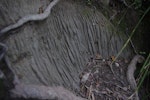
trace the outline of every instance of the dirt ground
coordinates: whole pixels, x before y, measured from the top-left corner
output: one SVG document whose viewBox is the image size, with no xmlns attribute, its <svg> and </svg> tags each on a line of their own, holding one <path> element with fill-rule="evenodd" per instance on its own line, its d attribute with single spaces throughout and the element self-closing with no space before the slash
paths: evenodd
<svg viewBox="0 0 150 100">
<path fill-rule="evenodd" d="M 80 80 L 80 93 L 79 93 L 81 96 L 90 100 L 126 100 L 135 92 L 131 89 L 126 77 L 126 73 L 129 61 L 123 58 L 120 58 L 113 63 L 112 66 L 112 71 L 111 68 L 111 64 L 114 59 L 114 56 L 112 56 L 108 58 L 105 59 L 100 56 L 101 55 L 96 55 L 95 57 L 91 57 L 85 68 L 79 76 Z M 114 70 L 114 74 L 113 72 Z"/>
</svg>

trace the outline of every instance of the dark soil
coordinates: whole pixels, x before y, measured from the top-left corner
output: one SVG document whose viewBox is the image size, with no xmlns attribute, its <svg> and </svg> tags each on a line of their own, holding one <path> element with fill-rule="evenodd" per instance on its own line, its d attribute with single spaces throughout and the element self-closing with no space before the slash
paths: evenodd
<svg viewBox="0 0 150 100">
<path fill-rule="evenodd" d="M 129 62 L 125 59 L 124 58 L 120 58 L 113 63 L 112 68 L 114 72 L 114 75 L 113 72 L 111 70 L 110 65 L 114 59 L 113 55 L 111 58 L 103 59 L 98 55 L 96 57 L 92 57 L 90 58 L 88 63 L 82 73 L 79 75 L 80 79 L 80 94 L 81 96 L 90 100 L 127 100 L 133 93 L 134 92 L 130 87 L 129 83 L 127 82 L 126 73 L 128 65 Z"/>
</svg>

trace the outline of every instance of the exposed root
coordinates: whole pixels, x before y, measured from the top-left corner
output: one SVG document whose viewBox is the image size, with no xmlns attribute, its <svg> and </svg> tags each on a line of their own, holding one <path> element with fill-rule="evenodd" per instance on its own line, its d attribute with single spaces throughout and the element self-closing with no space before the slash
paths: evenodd
<svg viewBox="0 0 150 100">
<path fill-rule="evenodd" d="M 15 86 L 15 88 L 10 91 L 12 97 L 19 97 L 28 99 L 29 98 L 35 98 L 45 100 L 86 100 L 86 99 L 78 97 L 71 92 L 64 88 L 59 86 L 60 87 L 51 87 L 45 86 L 31 85 L 19 84 Z"/>
<path fill-rule="evenodd" d="M 129 65 L 127 71 L 127 79 L 131 87 L 135 92 L 133 95 L 128 98 L 134 97 L 132 96 L 135 95 L 135 99 L 138 100 L 139 100 L 138 92 L 139 91 L 135 89 L 137 89 L 137 85 L 136 81 L 134 77 L 134 73 L 136 69 L 136 65 L 137 63 L 141 63 L 144 59 L 144 57 L 140 55 L 136 55 L 132 60 Z"/>
<path fill-rule="evenodd" d="M 33 98 L 45 100 L 45 99 L 48 100 L 54 99 L 63 100 L 86 100 L 83 98 L 78 97 L 68 90 L 64 88 L 59 86 L 60 87 L 52 87 L 44 86 L 32 85 L 28 85 L 21 83 L 20 82 L 18 78 L 15 74 L 11 68 L 11 66 L 9 61 L 6 56 L 5 58 L 5 53 L 7 50 L 7 46 L 1 43 L 0 44 L 0 61 L 4 60 L 4 61 L 6 65 L 7 72 L 3 72 L 0 68 L 0 78 L 3 78 L 9 86 L 8 88 L 12 97 L 21 98 L 30 99 L 28 98 Z M 30 21 L 36 21 L 43 20 L 47 18 L 51 12 L 51 9 L 57 4 L 59 0 L 53 0 L 49 5 L 44 12 L 44 13 L 37 14 L 33 15 L 29 15 L 24 17 L 17 21 L 18 22 L 12 25 L 9 25 L 9 26 L 1 30 L 0 31 L 0 37 L 1 37 L 6 33 L 11 30 L 17 28 Z M 12 77 L 7 77 L 10 76 Z"/>
<path fill-rule="evenodd" d="M 51 9 L 57 4 L 59 0 L 53 0 L 48 6 L 45 10 L 44 13 L 31 15 L 28 15 L 24 17 L 17 21 L 18 22 L 12 25 L 10 25 L 0 31 L 0 38 L 2 36 L 9 31 L 13 29 L 17 28 L 30 21 L 38 21 L 43 20 L 47 18 L 51 12 Z"/>
<path fill-rule="evenodd" d="M 13 71 L 10 63 L 7 57 L 5 57 L 1 60 L 4 60 L 5 65 L 6 63 L 5 70 L 6 71 L 4 71 L 0 69 L 0 78 L 1 78 L 6 82 L 4 82 L 10 94 L 11 98 L 20 98 L 29 99 L 29 98 L 41 100 L 41 99 L 44 100 L 86 100 L 86 99 L 79 97 L 74 94 L 70 91 L 60 86 L 56 87 L 53 87 L 41 85 L 30 85 L 24 84 L 20 82 L 17 76 Z M 3 67 L 4 67 L 5 66 L 0 66 Z M 5 68 L 1 68 L 3 69 Z"/>
</svg>

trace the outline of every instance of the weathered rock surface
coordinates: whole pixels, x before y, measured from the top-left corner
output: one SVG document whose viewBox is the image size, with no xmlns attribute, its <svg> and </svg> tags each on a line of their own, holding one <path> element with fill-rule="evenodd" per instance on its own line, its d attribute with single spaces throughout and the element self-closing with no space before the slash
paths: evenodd
<svg viewBox="0 0 150 100">
<path fill-rule="evenodd" d="M 50 86 L 53 85 L 62 85 L 68 88 L 77 89 L 79 80 L 78 75 L 81 71 L 85 65 L 87 61 L 90 56 L 99 53 L 103 57 L 107 57 L 112 55 L 116 55 L 121 48 L 123 44 L 126 39 L 126 37 L 122 34 L 117 33 L 114 26 L 104 17 L 102 13 L 98 11 L 76 3 L 72 1 L 61 0 L 52 10 L 52 12 L 46 20 L 42 21 L 33 22 L 29 22 L 22 26 L 16 29 L 9 32 L 10 35 L 4 39 L 4 43 L 8 45 L 8 50 L 7 55 L 11 63 L 12 68 L 17 75 L 23 83 L 28 84 L 34 84 Z M 1 29 L 9 25 L 14 23 L 25 15 L 37 13 L 39 12 L 39 8 L 43 6 L 44 10 L 49 3 L 50 2 L 47 0 L 2 0 L 0 2 L 0 14 L 1 12 L 0 21 L 0 27 Z M 127 47 L 122 54 L 122 56 L 126 57 L 130 56 L 131 51 Z"/>
</svg>

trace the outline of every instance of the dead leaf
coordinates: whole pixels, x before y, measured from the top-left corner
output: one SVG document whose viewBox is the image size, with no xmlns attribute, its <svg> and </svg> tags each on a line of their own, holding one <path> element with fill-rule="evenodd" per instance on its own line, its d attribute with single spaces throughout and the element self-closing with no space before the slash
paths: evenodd
<svg viewBox="0 0 150 100">
<path fill-rule="evenodd" d="M 112 61 L 115 61 L 115 56 L 111 56 Z"/>
<path fill-rule="evenodd" d="M 96 54 L 96 55 L 95 59 L 98 60 L 102 59 L 102 56 L 100 54 Z"/>
</svg>

